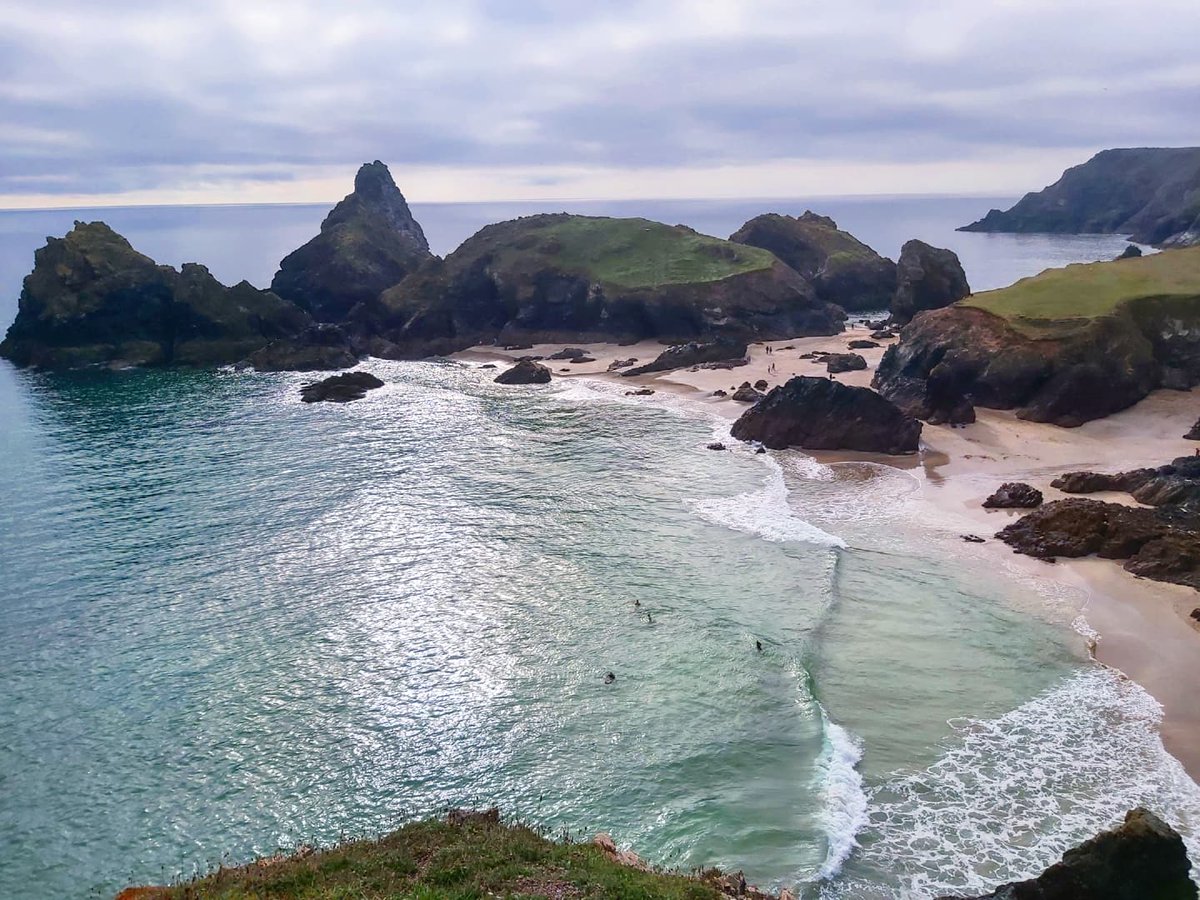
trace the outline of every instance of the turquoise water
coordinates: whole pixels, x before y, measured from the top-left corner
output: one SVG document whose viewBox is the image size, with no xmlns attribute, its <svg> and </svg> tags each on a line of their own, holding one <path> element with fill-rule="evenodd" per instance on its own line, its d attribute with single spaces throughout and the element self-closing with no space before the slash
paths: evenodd
<svg viewBox="0 0 1200 900">
<path fill-rule="evenodd" d="M 802 454 L 711 453 L 704 445 L 728 431 L 703 408 L 661 394 L 634 403 L 617 388 L 578 380 L 534 388 L 502 388 L 469 364 L 367 362 L 388 386 L 349 406 L 299 404 L 299 375 L 167 372 L 50 375 L 0 368 L 0 898 L 109 896 L 128 882 L 161 881 L 291 845 L 380 832 L 450 806 L 499 803 L 508 813 L 585 836 L 602 829 L 662 866 L 735 866 L 759 884 L 799 886 L 808 898 L 916 898 L 1028 876 L 1141 801 L 1193 836 L 1200 832 L 1200 793 L 1158 741 L 1159 707 L 1140 688 L 1084 660 L 1074 597 L 1035 591 L 985 567 L 957 537 L 925 529 L 913 504 L 918 481 L 900 470 L 865 464 L 822 466 Z M 200 257 L 224 280 L 269 278 L 275 256 L 304 239 L 323 210 L 286 208 L 106 211 L 139 247 L 169 263 Z M 1046 265 L 1116 254 L 1121 240 L 962 235 L 972 279 L 1002 283 Z M 855 201 L 824 208 L 884 250 L 913 234 L 933 239 L 972 217 L 966 201 Z M 9 318 L 33 247 L 83 213 L 0 214 L 0 319 Z M 712 233 L 733 230 L 753 202 L 586 209 L 688 221 Z M 442 251 L 503 210 L 471 206 L 418 211 Z"/>
</svg>

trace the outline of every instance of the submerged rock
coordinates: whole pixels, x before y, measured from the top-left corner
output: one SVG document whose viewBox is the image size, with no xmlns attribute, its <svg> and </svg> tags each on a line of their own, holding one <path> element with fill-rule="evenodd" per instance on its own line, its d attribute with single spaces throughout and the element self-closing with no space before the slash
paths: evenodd
<svg viewBox="0 0 1200 900">
<path fill-rule="evenodd" d="M 1197 900 L 1197 887 L 1190 877 L 1190 865 L 1185 844 L 1178 832 L 1143 807 L 1129 811 L 1120 827 L 1102 833 L 1065 853 L 1061 859 L 1036 878 L 1002 886 L 992 893 L 973 900 Z M 940 900 L 957 900 L 946 896 Z"/>
<path fill-rule="evenodd" d="M 1000 488 L 987 498 L 982 505 L 986 508 L 1034 508 L 1041 505 L 1043 501 L 1042 492 L 1025 483 L 1015 482 L 1003 483 Z"/>
<path fill-rule="evenodd" d="M 299 336 L 313 321 L 302 309 L 272 293 L 258 290 L 244 281 L 230 288 L 219 283 L 202 264 L 188 263 L 179 270 L 159 264 L 134 249 L 127 240 L 102 222 L 77 222 L 64 238 L 51 238 L 35 254 L 34 268 L 24 281 L 16 318 L 0 346 L 0 355 L 19 365 L 63 370 L 93 366 L 215 366 L 235 364 L 272 341 Z"/>
<path fill-rule="evenodd" d="M 432 256 L 422 230 L 412 215 L 387 166 L 379 161 L 362 165 L 355 178 L 353 192 L 336 205 L 321 224 L 319 234 L 283 259 L 272 283 L 272 291 L 308 310 L 320 321 L 345 322 L 356 304 L 375 301 L 381 292 L 398 283 Z"/>
<path fill-rule="evenodd" d="M 774 214 L 761 215 L 746 222 L 729 240 L 768 250 L 810 282 L 819 298 L 852 312 L 887 309 L 896 288 L 896 263 L 883 257 L 848 233 L 839 229 L 833 219 L 807 211 L 799 217 Z"/>
<path fill-rule="evenodd" d="M 304 403 L 325 402 L 343 403 L 363 399 L 368 391 L 382 387 L 384 382 L 370 373 L 359 371 L 335 375 L 318 382 L 306 385 L 300 389 L 301 399 Z"/>
<path fill-rule="evenodd" d="M 844 385 L 827 379 L 799 376 L 774 389 L 760 402 L 743 414 L 733 426 L 732 436 L 745 441 L 759 441 L 771 450 L 795 447 L 807 449 L 853 450 L 891 454 L 911 453 L 918 450 L 921 422 L 904 414 L 893 404 L 870 389 Z"/>
<path fill-rule="evenodd" d="M 494 379 L 495 383 L 509 385 L 542 384 L 550 382 L 552 377 L 551 372 L 548 368 L 529 358 L 519 360 L 512 368 L 503 372 Z"/>
<path fill-rule="evenodd" d="M 969 295 L 970 288 L 960 261 L 954 251 L 935 247 L 915 239 L 904 243 L 897 267 L 897 288 L 891 303 L 892 322 L 903 325 L 910 321 L 918 312 L 946 307 Z"/>
</svg>

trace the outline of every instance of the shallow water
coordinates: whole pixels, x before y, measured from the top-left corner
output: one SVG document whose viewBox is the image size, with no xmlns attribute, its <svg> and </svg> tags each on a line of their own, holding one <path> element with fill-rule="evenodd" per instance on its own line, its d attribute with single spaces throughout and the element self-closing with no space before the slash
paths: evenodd
<svg viewBox="0 0 1200 900">
<path fill-rule="evenodd" d="M 0 896 L 102 896 L 129 882 L 161 880 L 285 846 L 379 832 L 450 806 L 498 802 L 510 813 L 585 836 L 603 828 L 659 865 L 744 867 L 751 880 L 829 897 L 919 897 L 1026 876 L 1141 801 L 1194 837 L 1200 830 L 1200 793 L 1158 741 L 1158 706 L 1142 690 L 1084 659 L 1071 597 L 1044 596 L 975 566 L 959 542 L 932 538 L 913 515 L 914 478 L 886 466 L 822 466 L 802 454 L 711 453 L 704 445 L 728 431 L 702 408 L 661 394 L 636 403 L 611 386 L 578 380 L 537 388 L 502 388 L 468 364 L 368 362 L 388 386 L 349 406 L 299 404 L 300 375 L 164 372 L 39 375 L 0 364 Z M 225 280 L 270 278 L 271 260 L 314 228 L 322 210 L 288 207 L 254 211 L 116 211 L 104 214 L 141 248 L 171 263 L 199 255 Z M 911 233 L 935 239 L 973 216 L 965 202 L 869 207 L 876 199 L 827 210 L 886 252 Z M 1119 238 L 1009 240 L 960 235 L 999 248 L 969 274 L 1003 283 L 1046 264 L 1116 254 Z M 78 213 L 0 214 L 0 283 L 14 291 L 36 240 Z M 716 234 L 733 230 L 754 203 L 601 210 L 684 220 Z M 422 216 L 436 243 L 505 211 L 470 207 Z"/>
</svg>

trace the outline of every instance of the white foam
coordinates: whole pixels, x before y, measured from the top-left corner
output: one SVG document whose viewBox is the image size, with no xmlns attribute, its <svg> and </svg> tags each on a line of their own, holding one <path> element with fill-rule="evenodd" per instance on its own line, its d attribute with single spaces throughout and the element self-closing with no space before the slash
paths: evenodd
<svg viewBox="0 0 1200 900">
<path fill-rule="evenodd" d="M 762 489 L 729 497 L 693 499 L 689 504 L 706 521 L 775 542 L 800 542 L 840 548 L 847 547 L 843 540 L 794 515 L 788 502 L 789 495 L 781 468 L 775 461 L 764 455 L 768 469 Z"/>
<path fill-rule="evenodd" d="M 1117 672 L 1097 665 L 1076 673 L 1033 700 L 995 720 L 964 719 L 952 724 L 958 733 L 956 742 L 927 770 L 887 782 L 871 791 L 869 824 L 860 834 L 860 860 L 868 869 L 897 876 L 901 882 L 899 896 L 921 898 L 959 892 L 983 893 L 1005 882 L 1036 876 L 1069 848 L 1118 823 L 1129 809 L 1142 804 L 1157 813 L 1183 834 L 1193 860 L 1200 859 L 1200 789 L 1163 746 L 1159 733 L 1161 707 L 1144 689 Z M 823 897 L 858 897 L 863 883 L 848 882 L 832 884 Z"/>
<path fill-rule="evenodd" d="M 822 880 L 833 878 L 841 869 L 845 861 L 858 845 L 857 835 L 868 823 L 868 801 L 861 774 L 856 770 L 863 753 L 860 740 L 844 728 L 831 720 L 822 706 L 818 705 L 821 713 L 824 736 L 824 746 L 817 763 L 822 808 L 818 817 L 827 837 L 826 857 L 819 870 L 818 877 Z"/>
</svg>

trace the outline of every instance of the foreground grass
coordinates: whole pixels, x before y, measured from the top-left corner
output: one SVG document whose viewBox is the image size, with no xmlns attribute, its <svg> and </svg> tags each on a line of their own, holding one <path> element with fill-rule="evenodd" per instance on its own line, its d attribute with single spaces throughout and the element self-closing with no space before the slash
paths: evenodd
<svg viewBox="0 0 1200 900">
<path fill-rule="evenodd" d="M 1018 330 L 1035 335 L 1072 320 L 1086 320 L 1110 314 L 1123 304 L 1145 298 L 1200 298 L 1200 247 L 1172 250 L 1144 257 L 1117 261 L 1070 265 L 1064 268 L 1048 270 L 1003 289 L 981 293 L 962 301 L 962 305 L 980 308 L 1008 319 Z"/>
<path fill-rule="evenodd" d="M 711 282 L 748 272 L 769 269 L 776 261 L 771 252 L 703 235 L 681 226 L 672 226 L 639 218 L 616 218 L 558 215 L 530 217 L 484 230 L 474 241 L 497 241 L 497 253 L 516 268 L 536 268 L 548 264 L 559 269 L 585 273 L 596 280 L 627 289 L 653 288 L 666 285 Z"/>
<path fill-rule="evenodd" d="M 128 894 L 141 900 L 242 900 L 246 898 L 295 898 L 302 900 L 379 900 L 390 897 L 418 900 L 472 900 L 490 897 L 535 898 L 627 898 L 631 900 L 720 900 L 724 895 L 709 883 L 686 876 L 645 871 L 618 863 L 596 845 L 552 841 L 524 826 L 502 824 L 485 814 L 471 816 L 459 825 L 436 820 L 411 824 L 378 840 L 349 842 L 329 849 L 264 860 L 242 867 L 222 870 L 186 884 Z"/>
</svg>

